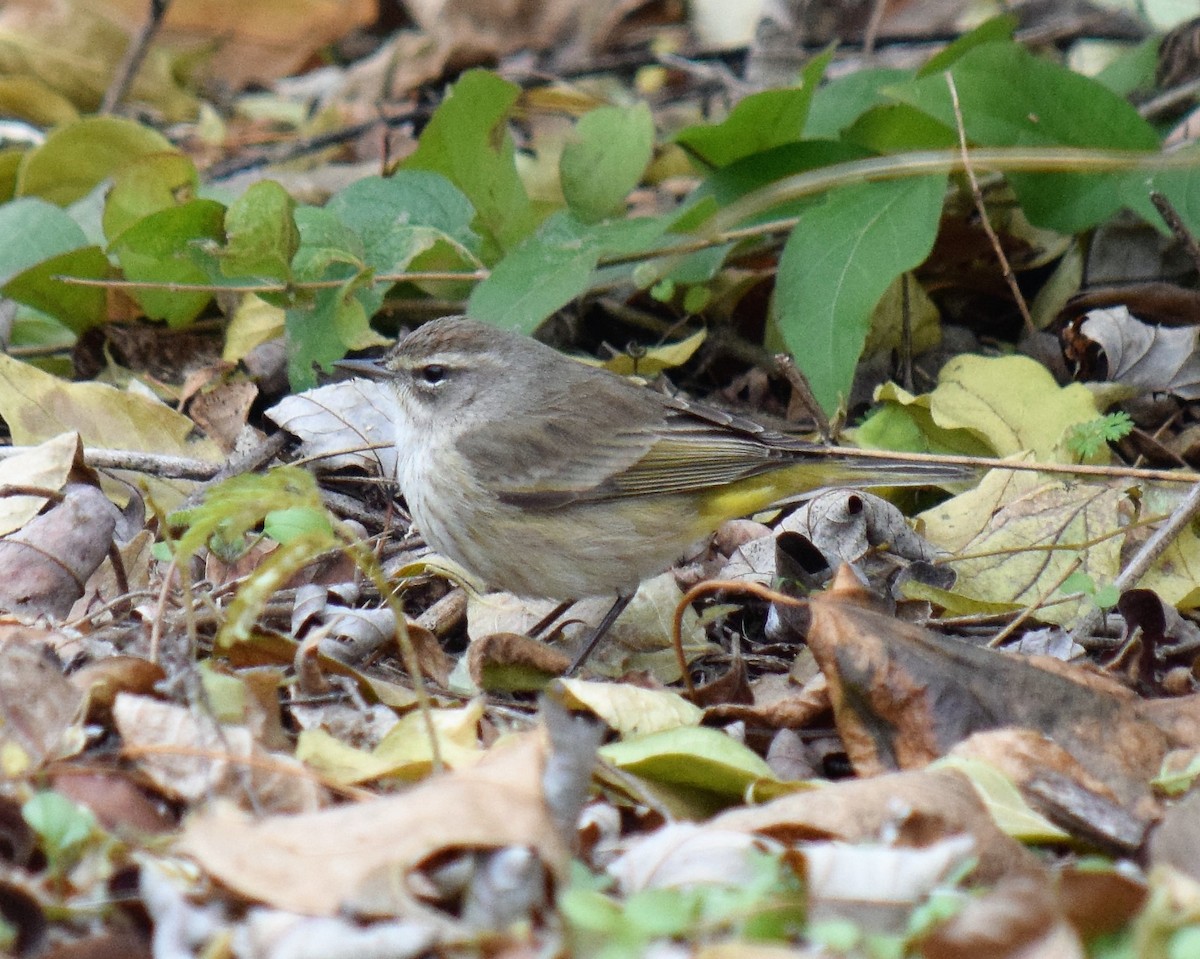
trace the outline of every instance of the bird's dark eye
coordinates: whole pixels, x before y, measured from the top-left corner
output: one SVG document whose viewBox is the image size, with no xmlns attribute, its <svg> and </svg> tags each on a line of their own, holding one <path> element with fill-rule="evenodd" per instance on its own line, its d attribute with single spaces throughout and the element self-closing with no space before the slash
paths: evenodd
<svg viewBox="0 0 1200 959">
<path fill-rule="evenodd" d="M 418 379 L 424 384 L 430 386 L 435 386 L 443 382 L 447 379 L 449 372 L 447 366 L 440 364 L 432 363 L 418 367 L 417 372 Z"/>
</svg>

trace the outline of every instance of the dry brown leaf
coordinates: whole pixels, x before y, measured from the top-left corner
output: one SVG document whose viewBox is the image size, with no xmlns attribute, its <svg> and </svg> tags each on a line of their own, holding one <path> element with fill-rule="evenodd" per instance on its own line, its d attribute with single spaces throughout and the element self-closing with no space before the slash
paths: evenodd
<svg viewBox="0 0 1200 959">
<path fill-rule="evenodd" d="M 270 753 L 255 742 L 247 727 L 217 724 L 211 717 L 199 718 L 188 709 L 147 697 L 121 693 L 113 706 L 114 723 L 122 738 L 125 753 L 157 787 L 176 799 L 194 803 L 214 795 L 237 796 L 248 802 L 247 790 L 252 791 L 256 808 L 279 811 L 312 810 L 320 804 L 321 792 L 308 770 L 290 756 Z"/>
<path fill-rule="evenodd" d="M 712 706 L 706 710 L 706 718 L 717 718 L 727 721 L 744 721 L 753 725 L 776 729 L 797 729 L 810 725 L 829 710 L 828 686 L 822 674 L 803 685 L 796 684 L 789 675 L 765 674 L 751 684 L 753 702 L 748 705 L 729 703 Z"/>
<path fill-rule="evenodd" d="M 261 0 L 251 5 L 237 0 L 172 0 L 159 36 L 162 42 L 195 50 L 215 43 L 216 51 L 207 65 L 209 73 L 228 88 L 237 90 L 252 82 L 265 82 L 297 72 L 316 52 L 356 28 L 368 26 L 376 15 L 376 0 Z M 111 13 L 132 32 L 143 24 L 147 10 L 142 0 L 102 0 Z"/>
<path fill-rule="evenodd" d="M 0 460 L 0 486 L 13 486 L 34 487 L 56 492 L 64 485 L 79 454 L 79 438 L 76 434 L 64 433 L 24 452 Z M 5 535 L 19 529 L 42 510 L 49 500 L 46 496 L 8 495 L 0 498 L 0 535 Z"/>
<path fill-rule="evenodd" d="M 519 49 L 544 49 L 570 40 L 587 49 L 602 41 L 623 10 L 640 4 L 635 0 L 489 0 L 406 0 L 406 5 L 415 21 L 442 46 L 458 51 L 460 57 L 472 55 L 476 58 L 498 58 Z"/>
<path fill-rule="evenodd" d="M 540 734 L 527 734 L 517 742 L 498 748 L 476 766 L 432 778 L 405 793 L 298 816 L 274 816 L 253 821 L 225 805 L 189 820 L 180 843 L 180 850 L 195 859 L 205 871 L 242 895 L 289 911 L 310 915 L 333 915 L 346 907 L 370 914 L 421 918 L 445 926 L 445 917 L 417 902 L 405 880 L 423 861 L 447 849 L 529 846 L 555 870 L 564 865 L 569 854 L 553 825 L 542 796 L 541 782 L 544 748 Z"/>
<path fill-rule="evenodd" d="M 1150 863 L 1156 865 L 1163 864 L 1185 873 L 1195 879 L 1200 879 L 1200 794 L 1194 791 L 1185 795 L 1171 806 L 1151 837 L 1149 844 Z"/>
<path fill-rule="evenodd" d="M 56 771 L 52 781 L 53 788 L 74 802 L 92 811 L 104 829 L 123 835 L 134 833 L 161 833 L 173 829 L 176 824 L 172 818 L 164 813 L 160 805 L 153 802 L 131 782 L 127 774 L 87 771 L 68 768 Z"/>
<path fill-rule="evenodd" d="M 709 822 L 712 827 L 753 832 L 785 842 L 820 839 L 834 839 L 852 842 L 877 840 L 886 828 L 898 828 L 901 840 L 911 845 L 924 846 L 948 837 L 965 834 L 973 838 L 978 864 L 972 876 L 982 883 L 992 883 L 1007 875 L 1039 875 L 1041 868 L 1031 853 L 999 830 L 973 786 L 959 773 L 946 770 L 888 774 L 869 779 L 849 780 L 786 795 L 762 805 L 726 811 Z"/>
<path fill-rule="evenodd" d="M 72 482 L 66 488 L 62 500 L 29 521 L 21 528 L 0 540 L 0 608 L 13 613 L 46 615 L 55 618 L 64 618 L 84 592 L 86 582 L 108 555 L 119 518 L 118 510 L 97 487 Z"/>
<path fill-rule="evenodd" d="M 1010 726 L 1030 728 L 1048 736 L 1128 804 L 1147 793 L 1145 785 L 1172 742 L 1167 733 L 1143 716 L 1142 703 L 1133 692 L 1094 670 L 1068 665 L 1047 657 L 1019 657 L 944 637 L 868 608 L 853 576 L 848 574 L 828 593 L 813 599 L 809 644 L 830 684 L 836 722 L 854 767 L 863 776 L 897 768 L 917 768 L 933 760 L 976 731 Z"/>
<path fill-rule="evenodd" d="M 228 454 L 234 450 L 247 423 L 251 407 L 258 395 L 258 386 L 247 380 L 219 382 L 210 389 L 198 392 L 188 407 L 188 413 L 204 433 L 211 438 Z"/>
<path fill-rule="evenodd" d="M 1108 361 L 1108 380 L 1128 386 L 1138 393 L 1167 392 L 1186 400 L 1200 399 L 1200 356 L 1197 352 L 1197 341 L 1200 333 L 1195 326 L 1175 327 L 1149 325 L 1133 316 L 1125 305 L 1089 312 L 1079 328 L 1082 335 L 1100 347 Z"/>
<path fill-rule="evenodd" d="M 562 675 L 570 665 L 570 659 L 562 652 L 527 636 L 511 633 L 498 633 L 485 636 L 471 643 L 467 655 L 469 673 L 472 681 L 480 689 L 501 688 L 534 688 L 549 678 Z M 527 682 L 526 686 L 516 687 L 503 682 L 499 688 L 495 684 L 499 673 L 520 674 Z"/>
<path fill-rule="evenodd" d="M 21 776 L 37 768 L 48 760 L 73 752 L 82 742 L 82 736 L 68 737 L 71 730 L 77 731 L 82 709 L 82 695 L 62 674 L 62 669 L 48 650 L 60 639 L 55 633 L 11 624 L 0 625 L 0 776 Z"/>
<path fill-rule="evenodd" d="M 938 926 L 921 942 L 921 955 L 930 959 L 961 959 L 964 955 L 977 959 L 1084 959 L 1085 953 L 1077 933 L 1066 921 L 1057 902 L 1045 882 L 1023 877 L 1001 883 L 981 896 L 969 899 L 962 910 L 947 922 Z"/>
<path fill-rule="evenodd" d="M 125 655 L 113 655 L 86 664 L 71 674 L 70 681 L 85 697 L 87 719 L 92 722 L 108 722 L 111 718 L 111 710 L 118 694 L 124 692 L 150 695 L 156 684 L 167 677 L 160 665 L 140 657 Z"/>
</svg>

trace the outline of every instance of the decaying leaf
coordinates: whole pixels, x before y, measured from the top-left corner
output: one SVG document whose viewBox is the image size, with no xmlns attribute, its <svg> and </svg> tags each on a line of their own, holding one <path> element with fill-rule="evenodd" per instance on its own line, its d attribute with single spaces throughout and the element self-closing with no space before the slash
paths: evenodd
<svg viewBox="0 0 1200 959">
<path fill-rule="evenodd" d="M 973 733 L 1008 726 L 1026 728 L 1046 735 L 1131 809 L 1149 798 L 1146 785 L 1167 750 L 1185 740 L 1193 726 L 1195 709 L 1179 703 L 1173 713 L 1176 725 L 1172 728 L 1131 691 L 1093 669 L 1072 666 L 1047 657 L 1021 657 L 973 646 L 899 621 L 864 605 L 861 591 L 847 579 L 848 589 L 837 588 L 813 600 L 809 644 L 829 682 L 836 722 L 855 769 L 864 775 L 924 766 Z"/>
<path fill-rule="evenodd" d="M 952 609 L 976 611 L 970 603 L 1009 605 L 1011 609 L 1036 604 L 1037 619 L 1056 624 L 1071 623 L 1089 601 L 1086 596 L 1066 599 L 1056 591 L 1073 567 L 1100 583 L 1110 582 L 1119 570 L 1121 538 L 1119 532 L 1128 512 L 1127 496 L 1119 489 L 1040 480 L 1035 474 L 996 470 L 991 471 L 976 488 L 921 514 L 928 540 L 953 554 L 948 563 L 958 576 L 953 590 L 935 592 L 917 585 L 911 589 Z"/>
<path fill-rule="evenodd" d="M 88 579 L 108 555 L 120 515 L 117 509 L 97 487 L 80 483 L 72 483 L 67 486 L 62 500 L 43 513 L 29 520 L 23 527 L 0 540 L 0 607 L 8 612 L 65 617 L 83 593 Z"/>
<path fill-rule="evenodd" d="M 189 820 L 180 841 L 180 850 L 195 859 L 202 869 L 245 897 L 296 913 L 330 916 L 342 909 L 378 916 L 389 915 L 426 920 L 441 928 L 454 927 L 445 916 L 418 902 L 409 886 L 408 875 L 424 861 L 447 849 L 527 846 L 536 851 L 540 859 L 556 871 L 565 864 L 568 850 L 559 836 L 541 795 L 542 744 L 538 735 L 530 734 L 503 748 L 493 748 L 486 760 L 466 769 L 434 777 L 404 793 L 307 814 L 250 819 L 224 805 Z"/>
<path fill-rule="evenodd" d="M 0 460 L 0 486 L 18 486 L 39 488 L 59 492 L 75 464 L 79 448 L 78 435 L 65 432 L 28 451 Z M 39 512 L 47 503 L 47 497 L 30 495 L 12 495 L 0 497 L 0 536 L 18 529 Z"/>
<path fill-rule="evenodd" d="M 1196 353 L 1200 330 L 1195 326 L 1157 326 L 1148 324 L 1134 317 L 1125 305 L 1110 308 L 1090 311 L 1080 324 L 1080 333 L 1102 349 L 1108 362 L 1107 379 L 1131 388 L 1138 394 L 1161 392 L 1169 393 L 1185 400 L 1200 399 L 1200 354 Z"/>
<path fill-rule="evenodd" d="M 43 647 L 52 645 L 55 636 L 43 631 L 15 625 L 0 626 L 0 776 L 22 776 L 38 768 L 51 758 L 75 752 L 82 740 L 69 734 L 82 719 L 82 695 L 61 673 L 60 667 Z"/>
<path fill-rule="evenodd" d="M 310 774 L 291 757 L 270 753 L 255 743 L 249 730 L 243 726 L 220 725 L 212 718 L 199 719 L 191 710 L 147 697 L 121 693 L 114 702 L 113 717 L 127 754 L 136 760 L 140 769 L 163 791 L 173 797 L 194 802 L 217 792 L 230 796 L 243 796 L 247 802 L 246 790 L 252 790 L 257 808 L 293 811 L 312 809 L 319 804 L 320 790 Z"/>
<path fill-rule="evenodd" d="M 396 475 L 396 455 L 393 426 L 387 414 L 389 402 L 377 382 L 360 378 L 336 383 L 286 397 L 265 413 L 271 420 L 300 440 L 302 456 L 319 461 L 325 469 L 355 466 L 389 479 Z"/>
<path fill-rule="evenodd" d="M 786 843 L 822 839 L 856 842 L 870 842 L 891 831 L 900 841 L 921 847 L 957 835 L 971 836 L 978 863 L 971 876 L 981 884 L 994 883 L 1003 877 L 1038 876 L 1043 869 L 1032 854 L 999 830 L 969 780 L 954 771 L 922 771 L 879 775 L 873 778 L 838 782 L 782 796 L 759 806 L 731 809 L 714 818 L 709 825 L 715 828 L 748 831 Z"/>
</svg>

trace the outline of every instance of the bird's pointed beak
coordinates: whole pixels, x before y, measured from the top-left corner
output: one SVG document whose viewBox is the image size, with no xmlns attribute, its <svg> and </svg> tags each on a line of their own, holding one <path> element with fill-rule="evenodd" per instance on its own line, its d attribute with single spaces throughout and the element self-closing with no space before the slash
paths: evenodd
<svg viewBox="0 0 1200 959">
<path fill-rule="evenodd" d="M 372 380 L 384 380 L 392 375 L 379 359 L 343 359 L 332 364 L 335 369 L 350 373 L 355 376 Z"/>
</svg>

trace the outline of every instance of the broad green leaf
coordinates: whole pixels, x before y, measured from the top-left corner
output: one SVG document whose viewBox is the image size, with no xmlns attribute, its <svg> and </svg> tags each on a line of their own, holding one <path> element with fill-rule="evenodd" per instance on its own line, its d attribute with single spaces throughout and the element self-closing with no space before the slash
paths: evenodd
<svg viewBox="0 0 1200 959">
<path fill-rule="evenodd" d="M 343 357 L 348 349 L 358 349 L 384 342 L 370 327 L 370 318 L 380 309 L 388 286 L 372 282 L 374 275 L 397 273 L 414 267 L 417 259 L 429 256 L 442 267 L 475 267 L 479 238 L 471 229 L 475 210 L 464 194 L 441 174 L 417 170 L 400 172 L 389 178 L 364 178 L 334 196 L 324 208 L 299 207 L 295 215 L 301 241 L 292 265 L 294 277 L 300 281 L 345 280 L 344 285 L 300 296 L 288 311 L 289 373 L 294 388 L 315 386 L 313 364 L 323 367 Z"/>
<path fill-rule="evenodd" d="M 723 732 L 708 727 L 688 726 L 646 735 L 605 745 L 599 751 L 603 759 L 623 770 L 656 782 L 721 794 L 731 799 L 739 799 L 749 786 L 761 779 L 773 780 L 777 778 L 761 757 Z"/>
<path fill-rule="evenodd" d="M 36 198 L 23 198 L 0 206 L 0 288 L 6 296 L 57 318 L 77 333 L 106 319 L 106 297 L 103 289 L 69 285 L 53 278 L 59 274 L 95 278 L 107 278 L 111 267 L 101 250 L 88 246 L 84 232 L 71 217 L 57 206 Z"/>
<path fill-rule="evenodd" d="M 339 286 L 318 290 L 306 306 L 287 309 L 285 321 L 288 350 L 288 375 L 292 387 L 297 390 L 314 387 L 317 379 L 314 366 L 324 369 L 344 356 L 356 341 L 365 341 L 363 346 L 370 345 L 371 332 L 368 317 L 358 296 L 358 285 L 353 278 Z"/>
<path fill-rule="evenodd" d="M 50 258 L 89 245 L 84 232 L 69 215 L 53 204 L 37 198 L 23 198 L 0 205 L 0 284 L 6 283 L 17 275 Z"/>
<path fill-rule="evenodd" d="M 650 247 L 662 236 L 666 224 L 662 218 L 645 218 L 614 221 L 588 226 L 565 211 L 546 219 L 535 235 L 498 263 L 489 277 L 475 288 L 468 302 L 468 314 L 477 320 L 530 333 L 549 315 L 588 289 L 601 256 L 635 252 Z"/>
<path fill-rule="evenodd" d="M 75 285 L 61 281 L 56 277 L 67 276 L 94 279 L 107 279 L 112 272 L 111 264 L 102 250 L 94 246 L 86 246 L 48 259 L 11 279 L 1 290 L 6 296 L 56 318 L 75 333 L 103 323 L 107 318 L 107 298 L 104 288 Z"/>
<path fill-rule="evenodd" d="M 1154 89 L 1155 74 L 1158 63 L 1158 54 L 1161 38 L 1157 36 L 1151 36 L 1133 48 L 1127 49 L 1096 75 L 1094 79 L 1115 93 L 1123 97 L 1127 97 L 1134 92 Z"/>
<path fill-rule="evenodd" d="M 968 33 L 957 38 L 928 60 L 917 72 L 918 77 L 937 75 L 949 68 L 969 52 L 984 44 L 993 43 L 1013 43 L 1014 34 L 1019 22 L 1014 14 L 1003 14 L 986 20 Z"/>
<path fill-rule="evenodd" d="M 220 255 L 221 272 L 227 277 L 251 277 L 283 282 L 291 279 L 291 262 L 300 244 L 300 235 L 294 219 L 295 202 L 283 187 L 274 181 L 264 180 L 251 185 L 244 194 L 230 205 L 225 217 L 226 244 Z"/>
<path fill-rule="evenodd" d="M 204 284 L 211 282 L 210 272 L 202 265 L 202 255 L 206 247 L 214 249 L 225 240 L 223 226 L 225 207 L 213 200 L 194 200 L 182 205 L 162 210 L 146 217 L 124 231 L 111 247 L 128 279 L 156 283 Z M 176 327 L 188 324 L 201 312 L 212 297 L 210 292 L 190 292 L 150 289 L 133 290 L 132 295 L 149 317 L 163 320 Z"/>
<path fill-rule="evenodd" d="M 195 198 L 199 185 L 199 176 L 190 158 L 175 152 L 165 152 L 142 156 L 135 159 L 117 173 L 105 198 L 102 222 L 104 233 L 110 243 L 119 237 L 123 231 L 150 214 L 179 205 Z"/>
<path fill-rule="evenodd" d="M 1160 147 L 1156 133 L 1129 103 L 1097 82 L 1039 58 L 1015 44 L 989 43 L 971 50 L 951 68 L 960 103 L 967 139 L 980 146 L 1065 146 L 1154 151 Z M 1146 179 L 1144 174 L 1021 174 L 1009 174 L 1009 179 L 1031 223 L 1071 234 L 1106 219 L 1122 205 L 1122 184 Z M 941 73 L 892 87 L 889 92 L 897 99 L 923 111 L 952 129 L 957 127 L 947 79 Z M 1151 209 L 1146 200 L 1138 205 L 1143 214 Z"/>
<path fill-rule="evenodd" d="M 869 183 L 832 191 L 823 202 L 802 212 L 781 256 L 772 313 L 775 330 L 808 378 L 818 401 L 827 410 L 834 411 L 847 395 L 868 333 L 872 311 L 891 283 L 902 273 L 918 266 L 929 254 L 936 236 L 946 184 L 945 176 L 927 176 L 900 181 Z"/>
<path fill-rule="evenodd" d="M 817 90 L 813 97 L 804 131 L 807 139 L 835 138 L 865 111 L 892 100 L 881 91 L 912 79 L 913 71 L 890 68 L 869 68 L 850 73 L 832 80 Z"/>
<path fill-rule="evenodd" d="M 15 195 L 18 170 L 23 159 L 28 150 L 24 147 L 16 148 L 10 148 L 0 149 L 0 203 L 5 203 L 11 200 Z"/>
<path fill-rule="evenodd" d="M 520 92 L 518 87 L 484 70 L 472 70 L 463 75 L 451 88 L 422 133 L 417 150 L 400 165 L 404 170 L 428 170 L 440 173 L 465 194 L 476 210 L 476 228 L 493 246 L 484 256 L 490 262 L 500 253 L 511 250 L 531 233 L 538 219 L 516 169 L 514 143 L 505 125 Z"/>
<path fill-rule="evenodd" d="M 96 828 L 96 820 L 91 811 L 75 803 L 60 793 L 52 791 L 37 792 L 21 806 L 21 816 L 42 841 L 43 853 L 60 869 L 94 832 Z"/>
<path fill-rule="evenodd" d="M 317 385 L 313 365 L 323 367 L 343 357 L 349 346 L 340 333 L 344 330 L 369 330 L 369 319 L 355 293 L 359 283 L 369 277 L 369 268 L 365 262 L 361 238 L 327 209 L 301 206 L 295 210 L 295 219 L 302 241 L 293 261 L 294 278 L 299 281 L 343 280 L 342 285 L 299 295 L 295 304 L 287 310 L 285 321 L 288 347 L 289 379 L 294 389 L 303 389 Z"/>
<path fill-rule="evenodd" d="M 52 132 L 41 145 L 28 153 L 22 162 L 18 175 L 17 191 L 19 196 L 38 196 L 59 205 L 66 205 L 85 196 L 97 185 L 144 155 L 174 151 L 173 145 L 160 133 L 130 120 L 109 116 L 92 116 L 70 123 Z"/>
<path fill-rule="evenodd" d="M 801 140 L 814 93 L 833 52 L 832 48 L 812 59 L 804 70 L 800 85 L 790 88 L 767 90 L 747 96 L 736 105 L 725 120 L 716 125 L 698 125 L 686 128 L 677 135 L 676 141 L 712 167 L 723 167 L 739 159 L 783 145 Z"/>
<path fill-rule="evenodd" d="M 842 132 L 843 142 L 854 144 L 876 153 L 894 153 L 908 151 L 957 148 L 959 141 L 956 131 L 930 116 L 906 104 L 886 103 L 867 110 Z"/>
<path fill-rule="evenodd" d="M 1131 194 L 1128 198 L 1131 205 L 1137 200 L 1143 200 L 1150 189 L 1158 190 L 1169 200 L 1193 236 L 1200 236 L 1200 153 L 1194 145 L 1190 149 L 1195 159 L 1195 165 L 1190 168 L 1159 172 L 1140 182 L 1133 178 L 1129 183 Z M 1156 213 L 1153 222 L 1158 222 Z"/>
<path fill-rule="evenodd" d="M 325 208 L 359 237 L 365 260 L 378 272 L 399 272 L 408 267 L 414 255 L 414 247 L 427 248 L 428 242 L 413 243 L 414 231 L 419 229 L 430 238 L 444 233 L 445 241 L 465 250 L 476 251 L 480 242 L 470 228 L 476 211 L 465 194 L 443 175 L 419 170 L 401 170 L 389 178 L 371 177 L 358 181 L 332 197 Z"/>
<path fill-rule="evenodd" d="M 559 162 L 563 193 L 571 210 L 584 222 L 594 222 L 623 211 L 626 197 L 638 184 L 653 154 L 654 140 L 654 123 L 648 105 L 641 103 L 631 108 L 602 107 L 588 113 L 578 121 L 572 138 L 565 145 Z"/>
</svg>

